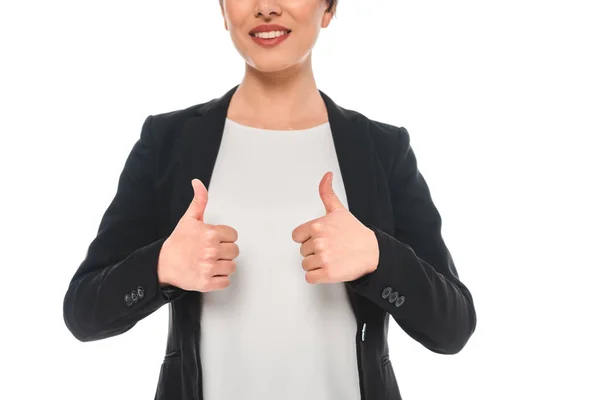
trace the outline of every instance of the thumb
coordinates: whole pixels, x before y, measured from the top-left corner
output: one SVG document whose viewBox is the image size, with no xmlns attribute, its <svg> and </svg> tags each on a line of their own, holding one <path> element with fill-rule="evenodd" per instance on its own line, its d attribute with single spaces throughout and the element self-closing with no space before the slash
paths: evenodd
<svg viewBox="0 0 600 400">
<path fill-rule="evenodd" d="M 319 193 L 325 207 L 327 214 L 339 208 L 345 208 L 335 193 L 333 189 L 332 184 L 333 173 L 330 171 L 324 175 L 319 185 Z"/>
<path fill-rule="evenodd" d="M 185 213 L 186 216 L 190 217 L 203 222 L 205 209 L 208 201 L 208 193 L 206 188 L 200 180 L 195 178 L 191 182 L 194 191 L 194 195 L 192 200 L 188 208 Z"/>
</svg>

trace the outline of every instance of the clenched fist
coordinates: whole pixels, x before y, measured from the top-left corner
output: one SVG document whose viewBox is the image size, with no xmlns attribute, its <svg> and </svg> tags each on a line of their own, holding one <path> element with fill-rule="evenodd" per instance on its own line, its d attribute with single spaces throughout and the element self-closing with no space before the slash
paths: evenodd
<svg viewBox="0 0 600 400">
<path fill-rule="evenodd" d="M 229 275 L 235 272 L 236 266 L 234 260 L 239 254 L 239 246 L 234 243 L 238 238 L 237 230 L 227 225 L 211 225 L 203 222 L 204 214 L 208 199 L 207 189 L 199 179 L 193 179 L 192 184 L 194 191 L 194 196 L 188 208 L 169 237 L 165 241 L 159 255 L 158 266 L 158 275 L 161 286 L 172 285 L 187 290 L 207 292 L 225 288 L 230 285 Z"/>
</svg>

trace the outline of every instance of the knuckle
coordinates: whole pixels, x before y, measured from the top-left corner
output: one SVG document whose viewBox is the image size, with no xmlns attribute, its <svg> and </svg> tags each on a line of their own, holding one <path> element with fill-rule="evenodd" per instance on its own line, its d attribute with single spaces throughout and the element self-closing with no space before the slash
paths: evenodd
<svg viewBox="0 0 600 400">
<path fill-rule="evenodd" d="M 213 247 L 208 247 L 204 249 L 204 258 L 208 260 L 216 260 L 218 254 L 217 249 L 216 249 Z"/>
<path fill-rule="evenodd" d="M 323 227 L 321 222 L 313 222 L 310 226 L 310 228 L 311 232 L 315 233 L 319 233 L 322 231 Z"/>
<path fill-rule="evenodd" d="M 322 251 L 324 248 L 324 243 L 323 238 L 315 238 L 314 240 L 314 244 L 315 250 Z"/>
<path fill-rule="evenodd" d="M 219 262 L 215 260 L 210 260 L 207 264 L 207 266 L 205 270 L 205 274 L 207 275 L 207 279 L 210 279 L 210 277 L 218 273 L 218 268 Z"/>
<path fill-rule="evenodd" d="M 214 239 L 217 237 L 218 233 L 218 231 L 216 227 L 211 226 L 207 226 L 205 232 L 205 237 L 210 240 Z"/>
<path fill-rule="evenodd" d="M 326 252 L 320 252 L 318 256 L 319 260 L 319 263 L 324 267 L 326 267 L 328 264 L 329 258 Z"/>
</svg>

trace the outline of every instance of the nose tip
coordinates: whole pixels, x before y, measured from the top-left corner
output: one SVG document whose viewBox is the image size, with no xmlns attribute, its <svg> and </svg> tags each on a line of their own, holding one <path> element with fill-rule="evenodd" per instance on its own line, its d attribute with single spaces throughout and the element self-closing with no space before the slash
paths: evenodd
<svg viewBox="0 0 600 400">
<path fill-rule="evenodd" d="M 275 16 L 280 15 L 282 11 L 280 7 L 276 5 L 271 2 L 268 2 L 272 4 L 261 4 L 257 9 L 256 17 L 257 16 L 269 17 L 275 15 Z"/>
</svg>

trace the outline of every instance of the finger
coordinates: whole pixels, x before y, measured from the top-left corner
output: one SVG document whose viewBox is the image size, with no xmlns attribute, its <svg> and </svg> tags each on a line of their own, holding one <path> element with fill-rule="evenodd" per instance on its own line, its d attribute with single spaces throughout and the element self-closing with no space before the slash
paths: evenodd
<svg viewBox="0 0 600 400">
<path fill-rule="evenodd" d="M 328 281 L 326 277 L 326 272 L 323 268 L 319 268 L 317 269 L 311 270 L 307 272 L 305 276 L 305 280 L 309 283 L 313 284 L 317 284 L 328 283 Z"/>
<path fill-rule="evenodd" d="M 217 260 L 212 270 L 212 275 L 211 279 L 217 277 L 228 276 L 232 274 L 236 271 L 236 265 L 235 261 L 229 260 Z"/>
<path fill-rule="evenodd" d="M 226 288 L 230 285 L 230 278 L 227 276 L 217 276 L 219 277 L 215 277 L 211 278 L 205 290 L 204 291 L 206 292 L 225 289 Z"/>
<path fill-rule="evenodd" d="M 235 229 L 230 226 L 226 225 L 214 225 L 218 228 L 219 233 L 218 237 L 221 242 L 234 242 L 238 240 L 238 233 Z"/>
<path fill-rule="evenodd" d="M 323 177 L 319 185 L 319 194 L 325 207 L 326 213 L 329 213 L 339 208 L 346 208 L 335 193 L 332 186 L 333 172 L 329 171 Z"/>
<path fill-rule="evenodd" d="M 199 221 L 203 222 L 205 209 L 207 205 L 208 199 L 208 193 L 206 188 L 201 180 L 196 178 L 192 180 L 193 193 L 193 197 L 184 215 L 195 219 Z"/>
<path fill-rule="evenodd" d="M 310 271 L 322 268 L 322 263 L 320 259 L 315 255 L 313 254 L 306 257 L 302 260 L 302 266 L 303 270 L 308 271 Z"/>
<path fill-rule="evenodd" d="M 300 252 L 303 257 L 307 257 L 308 255 L 316 253 L 316 247 L 315 238 L 310 237 L 308 240 L 304 241 L 300 247 Z"/>
<path fill-rule="evenodd" d="M 227 242 L 223 242 L 219 244 L 219 259 L 222 260 L 232 260 L 238 256 L 239 254 L 239 248 L 237 244 L 235 243 Z"/>
<path fill-rule="evenodd" d="M 299 243 L 303 243 L 311 237 L 310 230 L 310 225 L 316 220 L 312 220 L 304 223 L 295 228 L 292 232 L 292 238 L 295 242 Z"/>
</svg>

